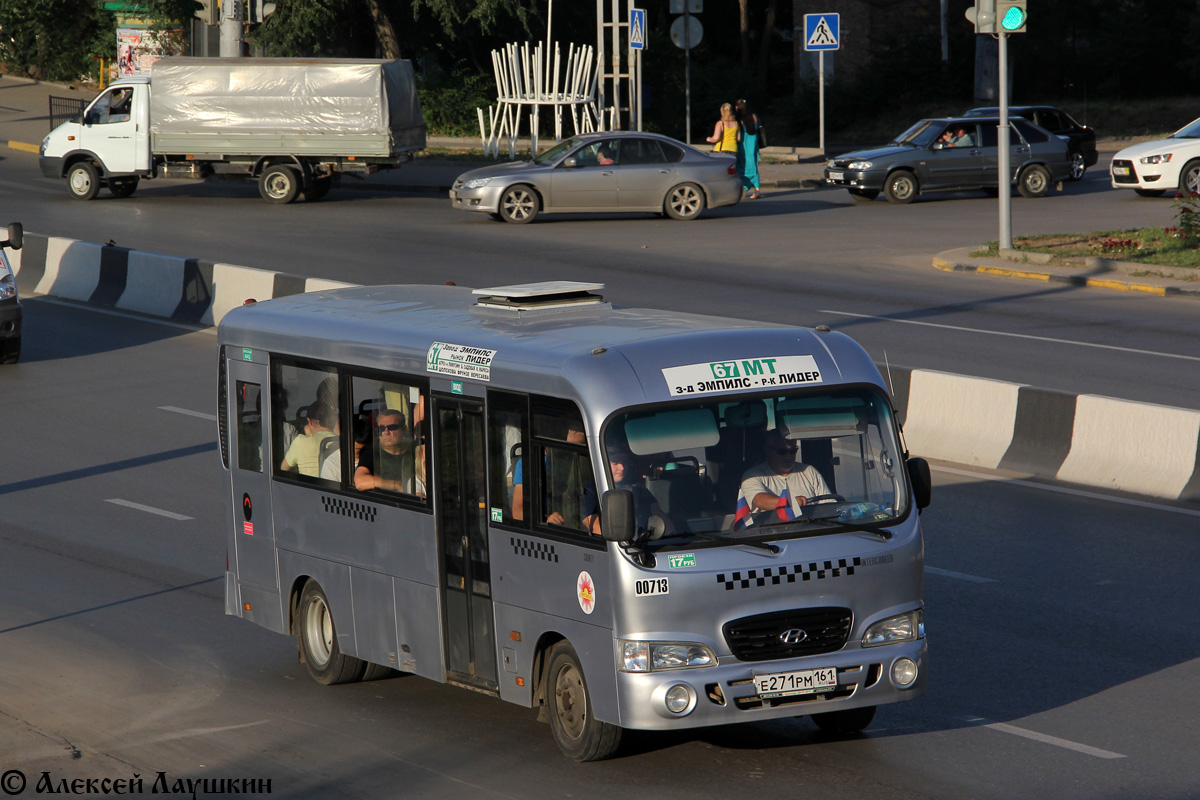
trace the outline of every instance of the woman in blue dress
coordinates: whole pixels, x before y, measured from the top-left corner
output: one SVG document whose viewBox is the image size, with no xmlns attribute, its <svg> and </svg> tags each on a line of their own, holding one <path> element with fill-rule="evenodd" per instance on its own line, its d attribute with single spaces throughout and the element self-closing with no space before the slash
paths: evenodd
<svg viewBox="0 0 1200 800">
<path fill-rule="evenodd" d="M 736 104 L 736 117 L 739 125 L 737 159 L 737 167 L 748 199 L 757 199 L 761 197 L 758 169 L 760 142 L 762 127 L 757 117 L 746 100 L 740 98 Z"/>
</svg>

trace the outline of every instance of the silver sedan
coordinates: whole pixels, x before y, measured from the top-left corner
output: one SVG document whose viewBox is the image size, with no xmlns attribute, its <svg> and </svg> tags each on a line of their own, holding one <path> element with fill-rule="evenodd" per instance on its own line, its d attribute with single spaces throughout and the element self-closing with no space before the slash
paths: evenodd
<svg viewBox="0 0 1200 800">
<path fill-rule="evenodd" d="M 452 205 L 459 209 L 486 213 L 511 223 L 531 223 L 541 212 L 656 212 L 682 221 L 696 218 L 706 209 L 739 203 L 743 189 L 733 159 L 727 155 L 710 155 L 662 135 L 634 132 L 605 132 L 571 137 L 530 160 L 482 167 L 465 173 L 456 180 L 450 194 Z"/>
</svg>

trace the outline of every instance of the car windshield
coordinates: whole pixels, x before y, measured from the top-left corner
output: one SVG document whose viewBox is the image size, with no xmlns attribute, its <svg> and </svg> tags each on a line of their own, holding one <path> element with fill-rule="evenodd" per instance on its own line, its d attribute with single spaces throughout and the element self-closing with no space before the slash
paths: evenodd
<svg viewBox="0 0 1200 800">
<path fill-rule="evenodd" d="M 841 532 L 849 526 L 876 529 L 889 525 L 908 513 L 907 481 L 889 402 L 873 388 L 796 392 L 744 400 L 717 399 L 616 415 L 603 434 L 609 461 L 609 487 L 632 490 L 638 530 L 661 528 L 661 546 L 689 546 L 711 541 L 752 542 Z"/>
<path fill-rule="evenodd" d="M 1200 138 L 1200 119 L 1197 119 L 1173 134 L 1171 138 Z"/>
<path fill-rule="evenodd" d="M 573 148 L 581 144 L 583 140 L 576 138 L 570 138 L 555 145 L 532 159 L 533 164 L 545 165 L 552 164 L 559 160 L 564 154 Z"/>
<path fill-rule="evenodd" d="M 932 120 L 922 120 L 894 139 L 892 144 L 909 145 L 920 147 L 928 147 L 933 141 L 941 127 Z"/>
</svg>

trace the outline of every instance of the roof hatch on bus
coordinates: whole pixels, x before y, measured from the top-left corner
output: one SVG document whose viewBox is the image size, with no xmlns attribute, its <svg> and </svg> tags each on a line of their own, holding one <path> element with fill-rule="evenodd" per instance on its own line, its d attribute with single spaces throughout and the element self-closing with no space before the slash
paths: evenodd
<svg viewBox="0 0 1200 800">
<path fill-rule="evenodd" d="M 601 295 L 593 293 L 604 289 L 605 284 L 573 281 L 545 281 L 522 284 L 474 289 L 473 294 L 477 296 L 476 306 L 481 307 L 521 311 L 528 310 L 559 309 L 577 306 L 607 306 Z"/>
</svg>

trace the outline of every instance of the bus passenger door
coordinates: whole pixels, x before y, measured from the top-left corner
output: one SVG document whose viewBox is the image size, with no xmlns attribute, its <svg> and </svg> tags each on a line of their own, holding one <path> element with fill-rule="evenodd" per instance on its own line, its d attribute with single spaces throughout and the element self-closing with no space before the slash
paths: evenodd
<svg viewBox="0 0 1200 800">
<path fill-rule="evenodd" d="M 482 403 L 471 401 L 434 397 L 436 457 L 433 475 L 444 593 L 444 626 L 448 680 L 494 691 L 498 686 L 487 531 L 486 462 Z"/>
<path fill-rule="evenodd" d="M 229 555 L 235 560 L 238 581 L 277 590 L 278 584 L 270 498 L 270 449 L 266 413 L 269 378 L 267 365 L 231 359 L 227 360 L 227 380 L 232 483 L 232 499 L 235 551 Z M 241 348 L 230 348 L 230 352 L 241 353 Z M 254 353 L 252 357 L 265 357 L 265 353 Z"/>
</svg>

